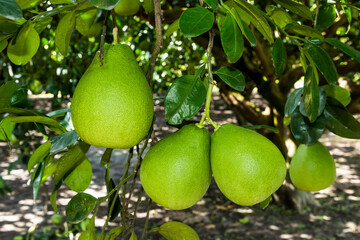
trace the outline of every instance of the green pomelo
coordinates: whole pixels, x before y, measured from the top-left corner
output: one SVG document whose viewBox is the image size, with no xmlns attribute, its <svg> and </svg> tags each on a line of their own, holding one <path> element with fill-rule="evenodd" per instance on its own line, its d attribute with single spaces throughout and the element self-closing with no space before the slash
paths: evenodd
<svg viewBox="0 0 360 240">
<path fill-rule="evenodd" d="M 301 144 L 296 151 L 291 161 L 289 171 L 291 180 L 294 185 L 299 189 L 305 191 L 318 191 L 326 188 L 330 186 L 334 181 L 336 177 L 336 168 L 334 160 L 328 150 L 319 142 L 315 143 L 315 144 L 308 146 L 304 144 Z"/>
<path fill-rule="evenodd" d="M 134 15 L 135 14 L 139 11 L 140 7 L 140 1 L 138 0 L 120 0 L 120 2 L 115 6 L 114 10 L 117 15 L 126 16 Z"/>
<path fill-rule="evenodd" d="M 160 141 L 151 148 L 145 157 L 142 164 L 140 172 L 140 177 L 142 185 L 146 192 L 156 203 L 169 209 L 178 210 L 189 208 L 198 202 L 206 192 L 210 184 L 211 178 L 211 172 L 209 155 L 210 143 L 210 136 L 207 130 L 199 128 L 194 125 L 186 125 L 176 132 L 168 136 Z"/>
<path fill-rule="evenodd" d="M 95 56 L 91 64 L 80 80 L 75 90 L 72 101 L 71 108 L 72 121 L 77 134 L 86 142 L 95 146 L 110 148 L 118 148 L 123 149 L 132 147 L 140 142 L 146 135 L 151 125 L 153 117 L 153 102 L 151 90 L 143 73 L 135 59 L 133 52 L 129 46 L 119 44 L 117 45 L 105 45 L 104 52 L 103 66 L 100 66 L 100 61 L 98 55 Z"/>
<path fill-rule="evenodd" d="M 250 130 L 231 124 L 224 124 L 211 136 L 211 166 L 215 180 L 219 188 L 224 195 L 236 204 L 248 206 L 256 204 L 265 200 L 281 186 L 286 176 L 286 166 L 284 157 L 277 147 L 269 140 L 260 134 Z"/>
</svg>

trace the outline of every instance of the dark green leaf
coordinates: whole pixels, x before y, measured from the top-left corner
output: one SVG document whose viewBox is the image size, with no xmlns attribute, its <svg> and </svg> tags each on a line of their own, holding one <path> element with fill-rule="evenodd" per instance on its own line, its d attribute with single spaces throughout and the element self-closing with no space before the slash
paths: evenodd
<svg viewBox="0 0 360 240">
<path fill-rule="evenodd" d="M 41 115 L 38 112 L 31 110 L 24 109 L 12 107 L 7 107 L 3 108 L 0 108 L 0 113 L 7 113 L 15 115 L 26 116 L 30 116 Z"/>
<path fill-rule="evenodd" d="M 28 91 L 27 89 L 23 88 L 18 88 L 12 95 L 10 101 L 10 105 L 13 107 L 23 107 L 27 105 Z"/>
<path fill-rule="evenodd" d="M 310 124 L 309 120 L 300 113 L 299 106 L 293 113 L 290 124 L 291 131 L 296 140 L 301 143 L 304 144 L 310 145 L 315 143 L 321 136 L 322 135 L 325 128 L 325 119 L 323 115 L 320 116 L 315 122 L 311 123 Z"/>
<path fill-rule="evenodd" d="M 168 240 L 182 239 L 185 240 L 200 240 L 199 236 L 198 235 L 194 229 L 189 226 L 185 224 L 180 222 L 173 221 L 171 222 L 167 222 L 161 225 L 158 231 L 159 233 L 160 234 Z"/>
<path fill-rule="evenodd" d="M 97 199 L 91 195 L 86 193 L 79 193 L 73 197 L 70 201 L 66 207 L 66 220 L 71 223 L 78 223 L 85 219 L 92 211 L 96 205 Z"/>
<path fill-rule="evenodd" d="M 181 16 L 179 22 L 179 26 L 181 31 L 184 35 L 186 37 L 195 37 L 200 35 L 210 30 L 213 24 L 214 20 L 214 14 L 210 11 L 204 8 L 198 7 L 193 7 L 195 8 L 190 8 L 184 11 Z"/>
<path fill-rule="evenodd" d="M 29 160 L 27 166 L 29 173 L 31 170 L 36 164 L 40 162 L 48 155 L 50 151 L 51 143 L 49 140 L 41 145 L 34 151 Z"/>
<path fill-rule="evenodd" d="M 117 226 L 119 227 L 115 227 L 110 230 L 108 235 L 109 237 L 109 239 L 107 240 L 115 240 L 123 231 L 128 229 L 128 226 L 123 227 L 121 226 Z M 133 238 L 133 233 L 132 233 L 129 239 L 130 240 L 136 240 L 137 238 Z M 134 236 L 136 237 L 136 235 Z"/>
<path fill-rule="evenodd" d="M 320 71 L 325 78 L 329 84 L 336 84 L 338 80 L 338 76 L 336 68 L 334 63 L 327 53 L 319 46 L 318 46 L 307 41 L 305 44 L 306 51 L 307 51 L 311 58 L 314 62 L 319 71 Z"/>
<path fill-rule="evenodd" d="M 56 153 L 65 149 L 69 146 L 74 145 L 76 144 L 79 137 L 78 136 L 74 130 L 72 131 L 66 132 L 54 137 L 54 138 L 51 139 L 51 146 L 50 150 L 51 154 L 52 154 Z"/>
<path fill-rule="evenodd" d="M 260 203 L 260 207 L 263 209 L 265 209 L 269 204 L 271 200 L 271 194 L 269 197 Z"/>
<path fill-rule="evenodd" d="M 16 0 L 22 10 L 35 7 L 36 6 L 45 1 L 43 0 Z"/>
<path fill-rule="evenodd" d="M 76 4 L 76 1 L 74 0 L 50 0 L 50 4 L 51 3 L 56 5 L 57 4 Z"/>
<path fill-rule="evenodd" d="M 330 44 L 338 49 L 342 51 L 349 56 L 353 58 L 358 62 L 360 63 L 360 51 L 346 44 L 345 44 L 334 38 L 328 38 L 324 39 L 324 41 Z"/>
<path fill-rule="evenodd" d="M 66 14 L 59 22 L 56 30 L 55 39 L 55 43 L 57 47 L 62 55 L 66 56 L 68 52 L 69 42 L 70 44 L 70 38 L 72 34 L 72 32 L 75 26 L 75 10 Z"/>
<path fill-rule="evenodd" d="M 68 108 L 64 109 L 56 110 L 46 114 L 46 116 L 53 118 L 65 116 L 66 113 L 70 112 L 70 108 Z"/>
<path fill-rule="evenodd" d="M 212 9 L 217 10 L 219 6 L 218 7 L 218 3 L 219 5 L 218 0 L 204 0 L 205 3 L 212 8 Z"/>
<path fill-rule="evenodd" d="M 0 0 L 0 16 L 13 20 L 18 20 L 22 18 L 22 12 L 20 7 L 15 0 Z"/>
<path fill-rule="evenodd" d="M 35 29 L 38 33 L 39 34 L 44 30 L 46 29 L 49 24 L 51 24 L 51 23 L 53 19 L 52 17 L 44 17 L 46 18 L 42 18 L 41 21 L 36 22 L 34 29 L 35 27 Z"/>
<path fill-rule="evenodd" d="M 215 74 L 219 76 L 224 82 L 234 89 L 238 91 L 244 91 L 246 83 L 243 75 L 239 70 L 233 67 L 223 67 L 216 71 Z"/>
<path fill-rule="evenodd" d="M 109 148 L 107 148 L 104 153 L 101 159 L 101 165 L 104 166 L 110 162 L 111 157 L 113 149 Z"/>
<path fill-rule="evenodd" d="M 23 65 L 27 64 L 36 53 L 40 45 L 40 39 L 39 35 L 35 29 L 33 24 L 29 24 L 22 28 L 16 38 L 12 38 L 8 46 L 7 50 L 7 54 L 9 58 L 14 64 L 19 65 Z"/>
<path fill-rule="evenodd" d="M 5 194 L 4 190 L 5 191 L 9 193 L 13 192 L 12 191 L 8 186 L 2 177 L 0 175 L 0 195 L 4 196 Z"/>
<path fill-rule="evenodd" d="M 146 14 L 148 14 L 154 11 L 154 5 L 153 0 L 144 0 L 142 6 L 144 9 Z"/>
<path fill-rule="evenodd" d="M 337 85 L 325 85 L 321 86 L 324 90 L 326 94 L 327 97 L 330 97 L 335 99 L 340 102 L 343 106 L 347 106 L 351 101 L 351 94 L 348 90 Z"/>
<path fill-rule="evenodd" d="M 101 8 L 99 9 L 109 10 L 113 9 L 118 3 L 121 0 L 89 0 L 90 3 L 96 7 Z"/>
<path fill-rule="evenodd" d="M 109 216 L 109 213 L 111 206 L 115 200 L 114 206 L 110 215 L 110 222 L 114 221 L 117 217 L 121 210 L 121 204 L 119 196 L 116 193 L 116 191 L 109 197 L 108 202 L 107 213 Z M 115 188 L 115 184 L 112 178 L 110 180 L 107 186 L 107 192 L 109 193 L 111 190 Z"/>
<path fill-rule="evenodd" d="M 238 61 L 242 55 L 244 48 L 244 42 L 243 37 L 241 33 L 237 24 L 233 18 L 231 14 L 227 14 L 227 15 L 224 22 L 223 23 L 220 33 L 221 41 L 224 51 L 228 57 L 230 61 L 230 62 L 234 63 Z"/>
<path fill-rule="evenodd" d="M 35 204 L 37 197 L 41 183 L 42 176 L 44 169 L 44 162 L 41 162 L 38 166 L 35 171 L 35 174 L 33 182 L 33 200 Z"/>
<path fill-rule="evenodd" d="M 164 36 L 166 37 L 170 37 L 173 33 L 179 29 L 179 19 L 178 19 L 174 21 L 168 28 L 165 32 Z"/>
<path fill-rule="evenodd" d="M 8 44 L 8 40 L 7 39 L 3 39 L 1 40 L 0 41 L 0 53 L 6 48 Z"/>
<path fill-rule="evenodd" d="M 324 113 L 326 120 L 326 127 L 332 132 L 337 135 L 345 138 L 360 139 L 360 123 L 343 107 L 341 103 L 334 99 L 328 98 Z"/>
<path fill-rule="evenodd" d="M 36 123 L 40 123 L 48 126 L 52 128 L 55 132 L 60 134 L 66 132 L 66 129 L 55 120 L 54 119 L 43 116 L 22 116 L 18 117 L 14 117 L 12 121 L 16 123 L 32 122 Z"/>
<path fill-rule="evenodd" d="M 310 66 L 309 65 L 306 71 L 304 79 L 303 98 L 304 106 L 306 115 L 307 115 L 311 123 L 313 123 L 317 118 L 320 104 L 319 89 L 318 83 L 314 75 L 314 71 L 312 67 Z"/>
<path fill-rule="evenodd" d="M 91 182 L 92 176 L 92 168 L 91 164 L 87 158 L 85 156 L 85 159 L 76 167 L 69 173 L 65 176 L 64 182 L 70 189 L 76 192 L 81 192 L 87 189 L 89 186 Z"/>
<path fill-rule="evenodd" d="M 298 106 L 299 102 L 300 101 L 303 90 L 303 88 L 299 88 L 297 89 L 296 89 L 292 92 L 289 95 L 285 105 L 285 109 L 284 112 L 286 117 L 290 116 L 295 110 Z"/>
<path fill-rule="evenodd" d="M 325 91 L 321 88 L 319 88 L 319 108 L 317 116 L 319 116 L 323 113 L 326 103 L 326 96 Z M 303 98 L 300 102 L 300 104 L 299 108 L 300 112 L 303 116 L 308 117 L 308 116 L 305 110 L 304 100 Z"/>
<path fill-rule="evenodd" d="M 287 63 L 287 55 L 285 47 L 281 38 L 278 38 L 275 42 L 273 46 L 272 54 L 273 60 L 274 65 L 275 69 L 277 75 L 281 75 L 284 71 L 286 67 Z"/>
<path fill-rule="evenodd" d="M 350 25 L 351 25 L 353 12 L 352 11 L 353 9 L 350 7 L 346 5 L 344 5 L 348 3 L 348 0 L 341 0 L 342 3 L 346 3 L 341 5 L 347 17 L 349 23 L 349 27 L 350 29 Z M 357 19 L 358 14 L 355 14 L 355 19 Z M 356 9 L 354 8 L 355 11 Z"/>
<path fill-rule="evenodd" d="M 308 26 L 304 25 L 300 25 L 296 23 L 295 24 L 291 24 L 286 27 L 286 30 L 292 33 L 300 34 L 301 35 L 312 38 L 316 38 L 323 39 L 323 37 L 320 32 Z"/>
<path fill-rule="evenodd" d="M 321 5 L 319 9 L 318 14 L 316 25 L 316 29 L 318 30 L 322 30 L 327 28 L 333 24 L 336 18 L 336 9 L 334 5 L 332 4 L 327 4 L 325 5 Z"/>
<path fill-rule="evenodd" d="M 188 120 L 194 116 L 198 112 L 202 106 L 205 100 L 206 96 L 206 90 L 203 84 L 200 79 L 189 75 L 185 75 L 175 80 L 168 90 L 165 99 L 165 117 L 167 121 L 171 124 L 181 124 L 184 119 Z"/>
<path fill-rule="evenodd" d="M 283 7 L 287 9 L 301 17 L 304 17 L 305 19 L 312 20 L 312 15 L 310 10 L 306 5 L 290 0 L 274 0 Z"/>
<path fill-rule="evenodd" d="M 9 81 L 0 86 L 0 108 L 10 107 L 8 106 L 10 106 L 11 98 L 11 97 L 16 90 L 20 88 L 20 86 L 14 81 Z"/>
<path fill-rule="evenodd" d="M 0 140 L 3 141 L 7 141 L 8 137 L 9 139 L 11 135 L 14 127 L 15 123 L 12 122 L 12 116 L 8 116 L 4 118 L 0 121 Z"/>
</svg>

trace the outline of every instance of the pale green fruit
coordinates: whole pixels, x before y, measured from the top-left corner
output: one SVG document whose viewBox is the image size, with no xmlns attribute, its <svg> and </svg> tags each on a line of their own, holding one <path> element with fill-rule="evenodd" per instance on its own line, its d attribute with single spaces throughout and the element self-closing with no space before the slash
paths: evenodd
<svg viewBox="0 0 360 240">
<path fill-rule="evenodd" d="M 231 124 L 224 124 L 211 136 L 211 166 L 215 181 L 223 194 L 230 200 L 240 205 L 250 206 L 261 202 L 265 200 L 281 186 L 286 176 L 286 166 L 284 157 L 277 147 L 269 140 L 263 136 L 253 131 Z"/>
<path fill-rule="evenodd" d="M 143 73 L 135 59 L 133 52 L 129 46 L 120 44 L 116 45 L 105 45 L 104 52 L 103 66 L 100 66 L 100 61 L 97 53 L 93 61 L 80 80 L 75 90 L 72 101 L 71 108 L 72 121 L 77 134 L 86 142 L 95 146 L 110 148 L 118 148 L 122 149 L 132 147 L 140 142 L 146 135 L 151 125 L 153 117 L 153 103 L 151 90 Z"/>
<path fill-rule="evenodd" d="M 141 166 L 140 175 L 141 182 L 143 187 L 152 200 L 164 207 L 175 210 L 179 210 L 189 208 L 198 202 L 206 192 L 210 184 L 211 178 L 211 172 L 209 156 L 210 140 L 210 136 L 207 130 L 199 128 L 194 125 L 186 125 L 176 132 L 168 136 L 160 141 L 151 148 L 145 157 Z"/>
<path fill-rule="evenodd" d="M 336 168 L 334 160 L 328 150 L 320 142 L 316 142 L 315 144 L 308 146 L 304 144 L 301 144 L 296 151 L 291 161 L 289 171 L 292 182 L 298 189 L 305 191 L 318 191 L 326 188 L 330 186 L 334 181 L 336 177 Z"/>
<path fill-rule="evenodd" d="M 124 16 L 128 16 L 136 14 L 140 8 L 140 1 L 138 0 L 120 0 L 120 2 L 116 5 L 114 9 L 116 14 L 119 15 Z"/>
</svg>

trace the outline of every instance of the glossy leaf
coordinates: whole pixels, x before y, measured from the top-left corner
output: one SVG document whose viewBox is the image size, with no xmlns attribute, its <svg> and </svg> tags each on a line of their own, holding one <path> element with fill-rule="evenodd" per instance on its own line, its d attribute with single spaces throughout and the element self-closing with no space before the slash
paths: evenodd
<svg viewBox="0 0 360 240">
<path fill-rule="evenodd" d="M 46 166 L 45 165 L 45 169 L 42 177 L 42 183 L 45 182 L 48 177 L 49 177 L 55 172 L 57 165 L 58 162 L 52 162 L 54 158 L 54 155 L 48 155 L 48 157 L 44 160 L 46 161 L 44 162 L 51 163 Z"/>
<path fill-rule="evenodd" d="M 56 29 L 55 39 L 55 43 L 57 47 L 62 55 L 66 56 L 68 52 L 68 49 L 72 32 L 75 26 L 75 11 L 71 11 L 61 18 Z"/>
<path fill-rule="evenodd" d="M 14 107 L 22 107 L 26 106 L 27 102 L 28 94 L 28 90 L 24 88 L 18 88 L 12 95 L 10 101 L 10 105 Z"/>
<path fill-rule="evenodd" d="M 39 123 L 52 127 L 53 130 L 60 134 L 66 132 L 66 129 L 55 120 L 54 119 L 43 116 L 20 116 L 19 117 L 15 117 L 12 121 L 16 123 L 20 123 L 29 122 Z"/>
<path fill-rule="evenodd" d="M 51 146 L 50 150 L 51 154 L 52 154 L 56 153 L 65 149 L 69 146 L 75 145 L 76 144 L 79 137 L 78 136 L 74 130 L 72 131 L 66 132 L 54 137 L 54 138 L 51 139 Z"/>
<path fill-rule="evenodd" d="M 38 166 L 35 171 L 35 174 L 33 182 L 33 200 L 35 204 L 38 194 L 41 183 L 42 176 L 44 169 L 44 162 L 41 162 Z"/>
<path fill-rule="evenodd" d="M 28 25 L 22 28 L 16 38 L 12 38 L 8 46 L 7 50 L 7 54 L 11 62 L 17 65 L 24 65 L 29 62 L 36 53 L 40 45 L 40 39 L 39 35 L 32 24 L 28 24 Z"/>
<path fill-rule="evenodd" d="M 306 71 L 304 79 L 303 95 L 303 99 L 305 110 L 305 112 L 309 119 L 312 124 L 317 118 L 320 104 L 319 89 L 319 88 L 317 80 L 314 75 L 314 71 L 312 67 L 310 66 L 309 66 Z"/>
<path fill-rule="evenodd" d="M 325 85 L 321 86 L 324 90 L 326 94 L 327 97 L 330 97 L 335 99 L 340 102 L 343 106 L 347 106 L 351 101 L 351 94 L 348 90 L 337 85 Z"/>
<path fill-rule="evenodd" d="M 53 111 L 46 114 L 46 116 L 53 118 L 60 117 L 62 117 L 66 115 L 66 113 L 70 112 L 70 108 L 65 108 L 67 109 L 62 109 Z"/>
<path fill-rule="evenodd" d="M 181 124 L 184 119 L 188 120 L 194 116 L 198 112 L 202 106 L 205 100 L 206 96 L 206 90 L 203 84 L 200 79 L 195 77 L 191 75 L 186 75 L 176 79 L 172 85 L 168 89 L 165 99 L 165 117 L 167 121 L 171 124 Z"/>
<path fill-rule="evenodd" d="M 51 143 L 49 140 L 41 145 L 34 151 L 29 160 L 27 166 L 28 171 L 30 172 L 33 167 L 38 163 L 42 161 L 49 153 L 50 151 Z"/>
<path fill-rule="evenodd" d="M 109 10 L 113 9 L 118 3 L 121 0 L 88 0 L 90 3 L 96 7 L 101 8 L 99 9 Z"/>
<path fill-rule="evenodd" d="M 343 107 L 341 103 L 334 99 L 328 98 L 327 104 L 325 108 L 324 113 L 326 120 L 326 127 L 332 132 L 337 135 L 345 138 L 360 139 L 360 123 Z"/>
<path fill-rule="evenodd" d="M 0 120 L 0 141 L 7 141 L 10 137 L 12 133 L 12 131 L 14 127 L 15 123 L 12 122 L 12 116 L 8 116 Z"/>
<path fill-rule="evenodd" d="M 92 176 L 92 167 L 90 161 L 85 157 L 86 158 L 65 177 L 64 182 L 70 189 L 76 192 L 81 192 L 87 189 L 89 186 L 91 182 Z"/>
<path fill-rule="evenodd" d="M 325 78 L 329 84 L 336 84 L 338 80 L 338 76 L 336 68 L 334 63 L 327 53 L 319 46 L 318 46 L 307 41 L 305 44 L 306 51 L 307 51 L 311 58 L 314 62 L 319 71 L 320 71 Z"/>
<path fill-rule="evenodd" d="M 275 42 L 273 46 L 272 52 L 272 56 L 275 69 L 277 75 L 281 75 L 284 71 L 286 67 L 287 63 L 287 55 L 285 47 L 281 38 L 278 38 Z"/>
<path fill-rule="evenodd" d="M 290 0 L 274 0 L 283 7 L 298 15 L 299 16 L 309 20 L 312 20 L 312 14 L 310 10 L 306 5 Z"/>
<path fill-rule="evenodd" d="M 0 86 L 0 108 L 3 108 L 8 107 L 12 104 L 10 104 L 11 100 L 11 97 L 16 90 L 20 88 L 19 84 L 18 84 L 14 81 L 9 81 Z"/>
<path fill-rule="evenodd" d="M 159 234 L 160 234 L 168 240 L 200 240 L 200 239 L 198 235 L 194 229 L 189 226 L 185 224 L 180 222 L 172 221 L 173 222 L 168 222 L 161 225 L 158 230 Z"/>
<path fill-rule="evenodd" d="M 212 8 L 212 9 L 217 10 L 219 6 L 218 7 L 218 3 L 219 5 L 218 0 L 204 0 L 205 3 Z"/>
<path fill-rule="evenodd" d="M 223 24 L 220 32 L 221 42 L 225 53 L 231 62 L 234 63 L 238 61 L 242 55 L 244 48 L 244 42 L 243 37 L 241 33 L 237 24 L 233 18 L 231 14 L 227 14 L 227 15 Z"/>
<path fill-rule="evenodd" d="M 346 44 L 345 44 L 334 38 L 327 38 L 323 40 L 336 48 L 340 50 L 349 56 L 353 58 L 358 62 L 360 63 L 360 51 Z"/>
<path fill-rule="evenodd" d="M 228 85 L 234 89 L 238 91 L 244 91 L 246 83 L 243 75 L 239 70 L 233 67 L 223 67 L 216 71 L 215 74 L 219 76 L 221 79 L 223 81 Z"/>
<path fill-rule="evenodd" d="M 190 8 L 184 11 L 181 16 L 179 22 L 179 26 L 181 31 L 184 35 L 186 37 L 195 37 L 200 35 L 210 30 L 213 24 L 214 20 L 214 14 L 210 11 L 204 8 L 198 7 L 193 7 L 195 8 Z"/>
<path fill-rule="evenodd" d="M 16 1 L 14 0 L 0 0 L 0 16 L 13 20 L 18 20 L 22 18 L 22 12 L 20 7 Z"/>
<path fill-rule="evenodd" d="M 299 143 L 310 145 L 315 143 L 321 136 L 322 135 L 325 128 L 325 119 L 323 115 L 318 118 L 315 122 L 311 123 L 310 122 L 307 117 L 305 117 L 300 113 L 299 106 L 293 113 L 292 117 L 291 118 L 290 127 L 292 134 Z"/>
<path fill-rule="evenodd" d="M 91 195 L 86 193 L 79 193 L 73 197 L 70 201 L 66 207 L 66 220 L 71 223 L 78 223 L 85 219 L 92 211 L 96 205 L 97 199 Z"/>
<path fill-rule="evenodd" d="M 324 90 L 320 87 L 319 90 L 319 107 L 317 116 L 319 116 L 323 113 L 326 103 L 326 95 Z M 300 105 L 299 108 L 300 112 L 303 116 L 308 117 L 308 116 L 305 110 L 305 107 L 303 99 L 300 101 Z"/>
<path fill-rule="evenodd" d="M 284 112 L 286 117 L 290 116 L 295 110 L 297 108 L 301 98 L 303 90 L 303 88 L 300 88 L 296 89 L 292 92 L 289 95 L 285 105 L 285 109 Z"/>
<path fill-rule="evenodd" d="M 322 30 L 327 28 L 333 24 L 336 18 L 336 9 L 334 5 L 332 4 L 326 4 L 320 6 L 318 11 L 318 15 L 316 25 L 316 29 L 318 30 Z"/>
<path fill-rule="evenodd" d="M 55 172 L 54 175 L 55 184 L 59 183 L 66 174 L 67 174 L 73 169 L 86 159 L 85 153 L 87 152 L 90 146 L 90 145 L 87 144 L 83 142 L 80 142 L 80 143 L 71 149 L 57 161 L 57 167 Z"/>
</svg>

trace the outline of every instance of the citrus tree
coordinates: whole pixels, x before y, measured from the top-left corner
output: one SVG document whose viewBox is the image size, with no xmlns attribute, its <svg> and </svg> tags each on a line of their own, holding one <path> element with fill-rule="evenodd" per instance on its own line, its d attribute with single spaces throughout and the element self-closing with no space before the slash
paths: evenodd
<svg viewBox="0 0 360 240">
<path fill-rule="evenodd" d="M 77 193 L 66 206 L 66 220 L 72 223 L 81 222 L 93 213 L 85 230 L 78 239 L 113 239 L 119 236 L 126 239 L 138 239 L 134 230 L 137 208 L 145 191 L 149 197 L 149 207 L 152 201 L 167 208 L 179 210 L 191 207 L 201 199 L 208 189 L 212 176 L 222 193 L 230 200 L 240 205 L 259 204 L 264 209 L 271 200 L 271 195 L 281 188 L 284 194 L 291 194 L 289 188 L 281 187 L 285 181 L 304 191 L 316 191 L 329 187 L 334 181 L 336 174 L 335 163 L 327 149 L 318 141 L 326 130 L 346 138 L 360 139 L 360 124 L 351 114 L 359 111 L 360 92 L 358 71 L 360 62 L 359 41 L 359 5 L 346 0 L 299 1 L 291 0 L 257 1 L 236 0 L 172 1 L 82 0 L 0 0 L 0 50 L 2 55 L 0 72 L 4 82 L 0 88 L 0 139 L 12 143 L 19 141 L 22 154 L 26 156 L 29 144 L 27 131 L 34 130 L 42 134 L 45 141 L 23 159 L 31 175 L 35 201 L 42 184 L 52 180 L 55 184 L 50 197 L 51 206 L 57 212 L 57 193 L 63 184 Z M 84 192 L 89 186 L 92 178 L 92 165 L 85 155 L 91 145 L 107 148 L 100 162 L 106 168 L 105 181 L 107 195 L 97 198 Z M 150 142 L 154 143 L 152 126 L 154 110 L 152 93 L 163 95 L 166 122 L 181 129 L 156 143 L 144 154 Z M 240 127 L 231 124 L 219 125 L 211 118 L 210 101 L 215 86 L 219 89 L 222 96 L 235 111 Z M 199 239 L 195 231 L 187 225 L 177 222 L 168 222 L 150 231 L 159 233 L 167 239 Z M 129 156 L 121 179 L 116 183 L 110 175 L 111 155 L 114 148 L 129 149 Z M 45 113 L 35 109 L 28 99 L 28 90 L 35 94 L 45 91 L 54 94 L 53 105 L 55 111 Z M 100 234 L 95 234 L 95 219 L 100 205 L 106 202 L 108 209 L 107 219 Z M 285 143 L 286 138 L 300 145 L 290 164 L 288 179 L 286 162 L 290 161 Z M 142 185 L 137 203 L 131 210 L 128 204 L 139 178 Z M 254 93 L 262 95 L 266 109 L 262 110 L 250 101 Z M 121 218 L 121 225 L 109 230 L 106 225 L 117 218 Z M 135 168 L 129 172 L 130 161 L 136 151 L 137 157 Z M 200 121 L 193 123 L 193 118 L 199 111 L 203 112 Z M 61 108 L 61 103 L 71 100 L 71 108 Z M 2 183 L 1 192 L 10 191 L 1 178 Z M 141 238 L 148 232 L 146 221 Z M 210 137 L 209 126 L 214 132 Z M 252 130 L 258 129 L 263 135 Z"/>
</svg>

